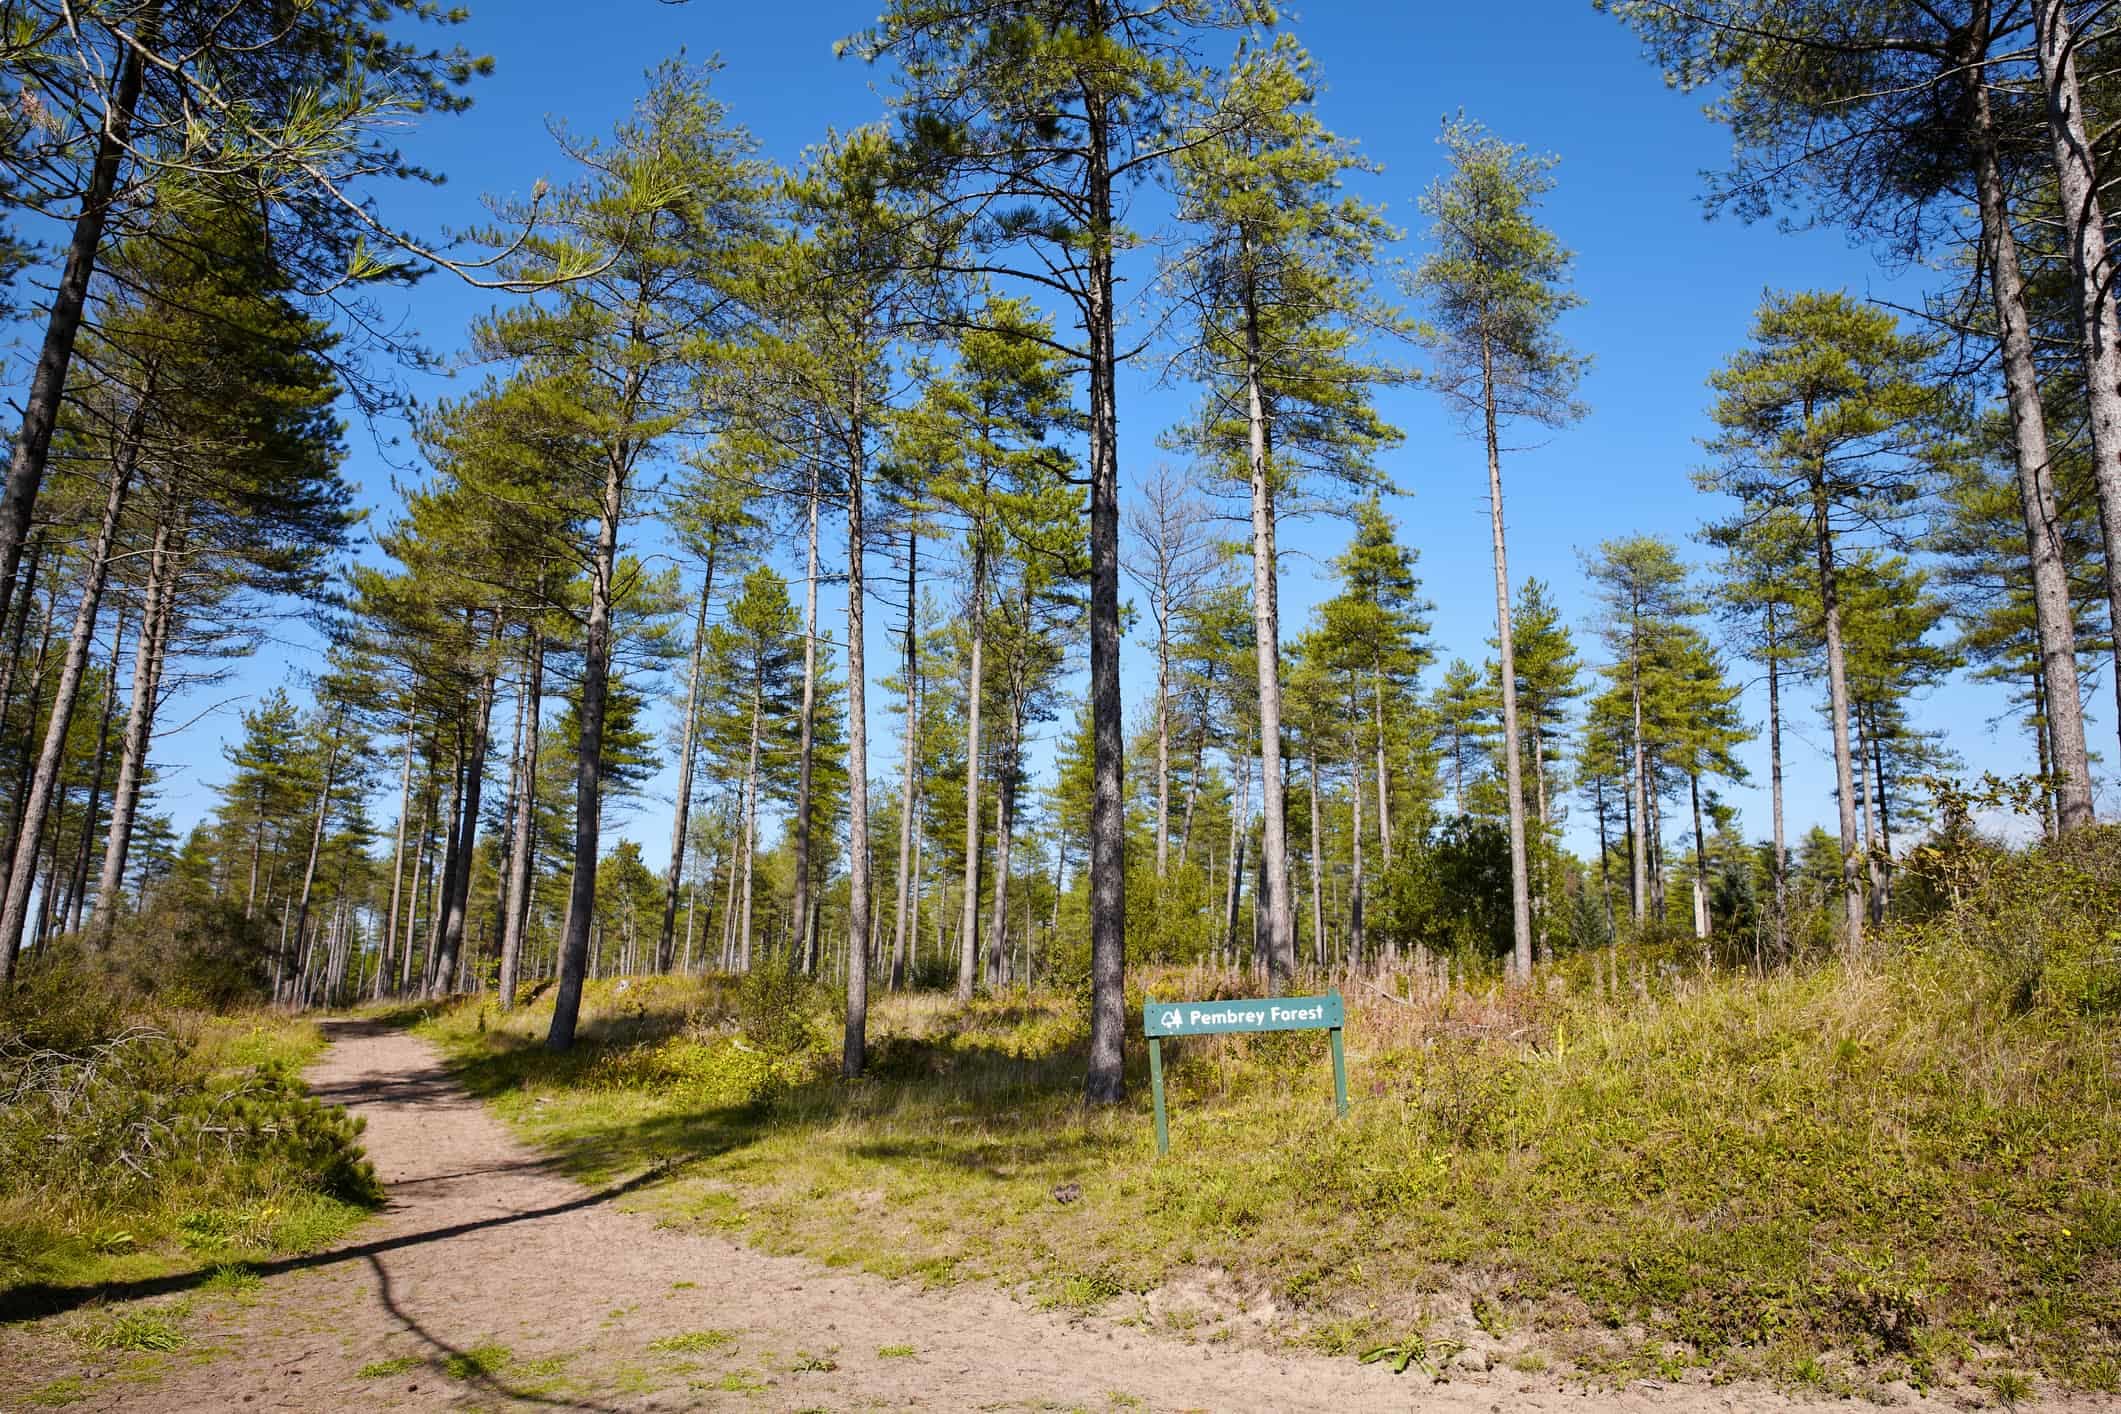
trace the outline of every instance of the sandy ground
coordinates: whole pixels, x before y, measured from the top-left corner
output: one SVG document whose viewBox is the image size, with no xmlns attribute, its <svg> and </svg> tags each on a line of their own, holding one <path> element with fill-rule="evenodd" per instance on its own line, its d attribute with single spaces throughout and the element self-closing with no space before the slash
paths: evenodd
<svg viewBox="0 0 2121 1414">
<path fill-rule="evenodd" d="M 753 1251 L 711 1235 L 661 1228 L 613 1203 L 630 1185 L 592 1191 L 552 1171 L 452 1081 L 425 1042 L 378 1025 L 330 1023 L 334 1043 L 310 1074 L 315 1093 L 367 1117 L 366 1144 L 390 1195 L 386 1210 L 340 1249 L 268 1267 L 262 1287 L 246 1299 L 199 1296 L 187 1317 L 193 1346 L 169 1356 L 92 1357 L 64 1336 L 68 1315 L 0 1330 L 0 1406 L 45 1407 L 65 1392 L 77 1410 L 411 1409 L 902 1409 L 1412 1410 L 1448 1414 L 1554 1411 L 1657 1414 L 1821 1408 L 1755 1387 L 1639 1386 L 1615 1393 L 1559 1387 L 1552 1378 L 1454 1371 L 1448 1383 L 1337 1359 L 1177 1343 L 1113 1325 L 1034 1310 L 991 1288 L 928 1291 Z M 697 1332 L 722 1332 L 679 1350 L 654 1345 Z M 139 1300 L 184 1299 L 182 1280 Z M 1900 1409 L 1936 1411 L 1960 1406 L 1910 1399 Z"/>
</svg>

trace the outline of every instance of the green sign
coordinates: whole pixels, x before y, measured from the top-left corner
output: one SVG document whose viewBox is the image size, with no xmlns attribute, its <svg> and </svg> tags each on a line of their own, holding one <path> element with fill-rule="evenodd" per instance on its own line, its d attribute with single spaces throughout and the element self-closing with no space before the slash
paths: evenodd
<svg viewBox="0 0 2121 1414">
<path fill-rule="evenodd" d="M 1168 1153 L 1169 1142 L 1162 1056 L 1164 1038 L 1214 1034 L 1319 1029 L 1329 1031 L 1337 1113 L 1344 1116 L 1348 1112 L 1343 1035 L 1345 1008 L 1342 996 L 1336 992 L 1318 996 L 1191 1002 L 1160 1002 L 1152 998 L 1145 1001 L 1143 1021 L 1149 1048 L 1158 1154 Z"/>
<path fill-rule="evenodd" d="M 1149 1037 L 1307 1029 L 1338 1029 L 1344 1025 L 1344 1003 L 1338 992 L 1319 996 L 1200 1002 L 1147 1002 L 1144 1011 L 1144 1032 Z"/>
</svg>

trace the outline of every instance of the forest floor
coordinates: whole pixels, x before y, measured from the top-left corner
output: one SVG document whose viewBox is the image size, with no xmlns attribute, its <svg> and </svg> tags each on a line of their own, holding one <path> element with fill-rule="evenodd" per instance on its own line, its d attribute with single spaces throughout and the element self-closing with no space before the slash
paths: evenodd
<svg viewBox="0 0 2121 1414">
<path fill-rule="evenodd" d="M 595 1189 L 575 1182 L 517 1139 L 457 1083 L 428 1041 L 374 1021 L 327 1022 L 332 1045 L 308 1074 L 315 1094 L 366 1118 L 365 1144 L 388 1191 L 384 1211 L 336 1248 L 255 1267 L 256 1282 L 216 1281 L 208 1271 L 86 1293 L 81 1307 L 0 1329 L 0 1407 L 130 1410 L 537 1408 L 596 1410 L 705 1407 L 771 1409 L 1406 1409 L 1448 1414 L 1567 1409 L 1597 1414 L 1796 1409 L 1847 1401 L 1810 1401 L 1757 1386 L 1640 1382 L 1599 1390 L 1505 1368 L 1450 1371 L 1442 1382 L 1420 1371 L 1245 1344 L 1186 1344 L 1112 1320 L 1037 1309 L 977 1281 L 934 1290 L 752 1249 L 708 1232 L 663 1227 L 623 1203 L 655 1170 Z M 84 1321 L 156 1320 L 183 1334 L 175 1349 L 97 1353 L 69 1335 Z M 1908 1393 L 1897 1407 L 1917 1411 L 1965 1407 Z M 2044 1407 L 2090 1409 L 2098 1401 L 2067 1400 Z"/>
</svg>

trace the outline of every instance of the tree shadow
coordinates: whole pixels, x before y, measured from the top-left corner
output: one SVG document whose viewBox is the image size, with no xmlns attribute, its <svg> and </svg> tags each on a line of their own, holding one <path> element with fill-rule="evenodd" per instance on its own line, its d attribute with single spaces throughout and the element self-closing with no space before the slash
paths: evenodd
<svg viewBox="0 0 2121 1414">
<path fill-rule="evenodd" d="M 650 1168 L 630 1178 L 568 1200 L 525 1211 L 418 1231 L 308 1254 L 245 1265 L 261 1278 L 338 1265 L 349 1261 L 373 1259 L 387 1253 L 485 1230 L 556 1216 L 613 1202 L 661 1177 L 662 1169 Z M 31 1283 L 0 1293 L 0 1322 L 26 1321 L 61 1314 L 90 1304 L 131 1301 L 184 1293 L 198 1288 L 213 1277 L 215 1267 L 204 1268 L 158 1277 L 77 1286 Z"/>
</svg>

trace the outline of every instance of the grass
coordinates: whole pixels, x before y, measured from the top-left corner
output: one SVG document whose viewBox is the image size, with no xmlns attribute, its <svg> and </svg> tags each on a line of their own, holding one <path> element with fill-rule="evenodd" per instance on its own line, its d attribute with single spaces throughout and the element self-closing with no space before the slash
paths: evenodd
<svg viewBox="0 0 2121 1414">
<path fill-rule="evenodd" d="M 664 1353 L 697 1353 L 721 1348 L 735 1343 L 735 1334 L 722 1330 L 710 1329 L 688 1332 L 659 1338 L 648 1343 L 648 1350 Z"/>
<path fill-rule="evenodd" d="M 187 1337 L 181 1323 L 181 1313 L 169 1308 L 142 1308 L 119 1312 L 91 1314 L 73 1327 L 70 1333 L 75 1341 L 86 1349 L 99 1352 L 165 1352 L 177 1350 L 186 1344 Z"/>
<path fill-rule="evenodd" d="M 357 1372 L 357 1377 L 364 1379 L 384 1379 L 401 1375 L 422 1367 L 424 1361 L 418 1356 L 400 1356 L 364 1364 Z"/>
<path fill-rule="evenodd" d="M 19 1102 L 0 1108 L 0 1319 L 34 1316 L 84 1289 L 193 1272 L 212 1273 L 203 1283 L 239 1296 L 252 1286 L 236 1274 L 239 1264 L 313 1251 L 330 1244 L 364 1218 L 378 1191 L 357 1145 L 358 1124 L 307 1097 L 296 1076 L 325 1044 L 314 1022 L 265 1013 L 220 1017 L 140 1006 L 80 1021 L 32 989 L 18 994 L 0 1016 L 0 1093 L 16 1092 Z"/>
<path fill-rule="evenodd" d="M 666 1165 L 638 1202 L 766 1248 L 925 1282 L 995 1281 L 1075 1311 L 1149 1302 L 1159 1323 L 1209 1341 L 1252 1338 L 1239 1312 L 1272 1304 L 1271 1336 L 1341 1353 L 1466 1342 L 1504 1363 L 1523 1356 L 1582 1378 L 1715 1374 L 1973 1387 L 2028 1365 L 2063 1387 L 2111 1389 L 2121 1361 L 2121 1158 L 2113 1096 L 2121 922 L 2121 833 L 2100 830 L 2071 847 L 2007 864 L 1958 912 L 1891 932 L 1869 956 L 1767 975 L 1689 972 L 1692 947 L 1563 960 L 1532 990 L 1387 977 L 1401 1004 L 1348 983 L 1351 1118 L 1333 1122 L 1324 1039 L 1307 1034 L 1203 1038 L 1166 1046 L 1173 1152 L 1155 1159 L 1141 1046 L 1130 1044 L 1130 1103 L 1107 1111 L 1082 1105 L 1083 1008 L 1073 995 L 1021 992 L 960 1005 L 930 994 L 879 998 L 872 1009 L 872 1073 L 851 1084 L 832 1075 L 833 1016 L 820 998 L 795 996 L 770 1028 L 741 989 L 715 979 L 639 978 L 590 986 L 582 1045 L 563 1057 L 538 1047 L 550 1004 L 506 1016 L 475 1002 L 426 1020 L 465 1080 L 523 1133 L 591 1182 Z M 1246 995 L 1247 976 L 1136 968 L 1129 997 Z"/>
<path fill-rule="evenodd" d="M 909 1344 L 894 1344 L 880 1347 L 877 1353 L 880 1358 L 913 1358 L 917 1353 L 916 1348 Z"/>
<path fill-rule="evenodd" d="M 491 1378 L 507 1367 L 513 1355 L 508 1347 L 493 1343 L 487 1343 L 447 1356 L 442 1365 L 443 1371 L 450 1379 L 471 1380 Z"/>
</svg>

